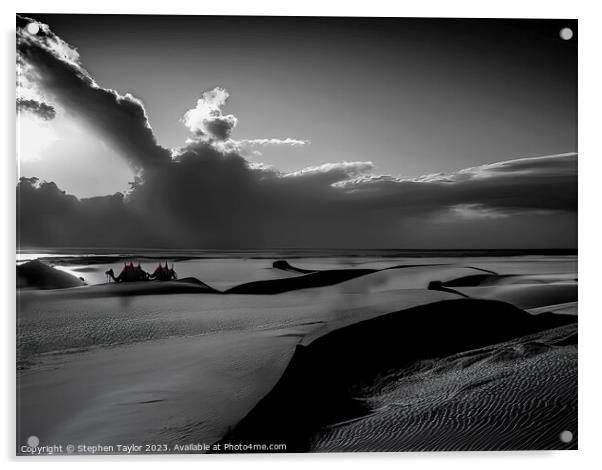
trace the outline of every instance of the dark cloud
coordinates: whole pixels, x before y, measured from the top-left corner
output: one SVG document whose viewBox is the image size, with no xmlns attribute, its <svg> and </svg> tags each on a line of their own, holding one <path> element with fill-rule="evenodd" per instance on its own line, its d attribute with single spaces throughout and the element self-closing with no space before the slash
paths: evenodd
<svg viewBox="0 0 602 470">
<path fill-rule="evenodd" d="M 233 120 L 233 116 L 219 116 L 205 122 L 205 127 L 207 132 L 213 139 L 220 140 L 225 140 L 229 138 L 232 130 L 234 126 L 235 118 Z"/>
<path fill-rule="evenodd" d="M 452 174 L 429 175 L 409 180 L 387 177 L 366 176 L 346 181 L 339 184 L 342 188 L 355 194 L 364 194 L 365 199 L 375 199 L 375 205 L 386 204 L 406 208 L 414 207 L 420 210 L 435 210 L 461 204 L 477 204 L 505 211 L 522 210 L 552 210 L 575 211 L 577 207 L 577 157 L 575 153 L 550 156 L 519 159 L 460 170 Z"/>
<path fill-rule="evenodd" d="M 87 199 L 79 199 L 62 191 L 52 182 L 41 182 L 36 178 L 21 178 L 17 188 L 17 230 L 19 243 L 21 247 L 84 246 L 136 246 L 140 239 L 138 230 L 141 222 L 133 211 L 124 204 L 124 196 L 119 193 L 114 195 Z M 153 246 L 152 232 L 144 235 L 146 246 Z"/>
<path fill-rule="evenodd" d="M 77 51 L 52 32 L 46 24 L 38 23 L 39 30 L 36 35 L 28 32 L 26 25 L 33 20 L 20 18 L 21 27 L 17 27 L 17 55 L 21 70 L 44 96 L 48 96 L 53 104 L 56 104 L 88 125 L 119 152 L 136 168 L 149 167 L 168 162 L 170 158 L 170 151 L 157 144 L 141 101 L 129 94 L 121 95 L 113 90 L 101 88 L 81 65 Z"/>
<path fill-rule="evenodd" d="M 576 155 L 541 158 L 530 161 L 528 174 L 516 176 L 517 169 L 526 165 L 525 161 L 504 162 L 493 172 L 488 172 L 487 166 L 457 172 L 440 181 L 421 181 L 399 180 L 388 177 L 354 177 L 355 169 L 346 172 L 334 166 L 286 175 L 270 169 L 252 168 L 246 160 L 236 153 L 223 154 L 208 143 L 197 142 L 182 153 L 170 165 L 145 171 L 144 181 L 137 182 L 127 197 L 119 195 L 80 200 L 62 192 L 52 183 L 23 180 L 18 185 L 21 218 L 20 239 L 27 246 L 68 245 L 104 246 L 127 245 L 142 247 L 236 247 L 240 248 L 302 246 L 316 247 L 333 246 L 423 246 L 424 238 L 443 246 L 450 243 L 449 233 L 456 233 L 453 246 L 522 246 L 531 236 L 525 230 L 529 219 L 546 228 L 550 245 L 562 246 L 568 240 L 566 226 L 574 226 L 577 194 Z M 479 230 L 491 231 L 496 227 L 489 239 L 474 239 Z M 439 236 L 417 233 L 417 226 L 427 231 L 440 230 Z"/>
<path fill-rule="evenodd" d="M 17 111 L 26 111 L 31 113 L 45 120 L 52 120 L 56 115 L 56 110 L 50 105 L 36 100 L 30 99 L 25 99 L 19 98 L 16 102 Z"/>
</svg>

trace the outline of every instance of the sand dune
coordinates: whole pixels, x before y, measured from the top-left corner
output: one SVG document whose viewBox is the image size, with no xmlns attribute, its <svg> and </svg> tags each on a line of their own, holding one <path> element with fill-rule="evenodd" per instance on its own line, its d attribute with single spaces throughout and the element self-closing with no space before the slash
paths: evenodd
<svg viewBox="0 0 602 470">
<path fill-rule="evenodd" d="M 442 357 L 574 322 L 574 317 L 546 314 L 533 316 L 508 304 L 492 301 L 463 299 L 444 301 L 382 316 L 354 324 L 323 335 L 308 336 L 299 344 L 287 369 L 276 386 L 221 442 L 228 443 L 247 442 L 286 443 L 289 451 L 306 451 L 311 449 L 311 437 L 326 425 L 358 419 L 371 413 L 364 401 L 356 399 L 362 388 L 372 385 L 384 374 L 406 367 L 419 359 Z"/>
<path fill-rule="evenodd" d="M 533 309 L 527 309 L 528 313 L 536 314 L 549 312 L 557 314 L 577 315 L 578 311 L 578 301 L 572 301 L 574 302 L 569 302 L 557 304 L 552 304 L 541 307 L 531 308 Z"/>
<path fill-rule="evenodd" d="M 274 268 L 302 274 L 292 278 L 265 280 L 242 284 L 229 289 L 225 292 L 231 294 L 276 294 L 296 290 L 341 284 L 341 288 L 346 292 L 365 292 L 369 290 L 418 289 L 427 287 L 430 280 L 435 276 L 445 275 L 451 278 L 481 272 L 480 269 L 468 267 L 447 267 L 440 265 L 417 265 L 413 264 L 389 266 L 381 269 L 362 268 L 317 270 L 313 271 L 292 266 L 283 259 L 274 263 Z"/>
<path fill-rule="evenodd" d="M 275 294 L 295 290 L 336 285 L 345 292 L 354 292 L 379 291 L 401 289 L 418 289 L 430 287 L 468 297 L 505 300 L 512 302 L 516 299 L 520 302 L 519 306 L 527 308 L 557 303 L 559 299 L 576 299 L 576 293 L 561 286 L 565 284 L 577 286 L 574 273 L 513 274 L 498 274 L 488 269 L 470 266 L 434 264 L 407 264 L 373 268 L 327 269 L 315 270 L 296 267 L 283 260 L 274 262 L 273 268 L 301 275 L 291 278 L 266 280 L 244 283 L 228 289 L 225 293 L 264 294 Z M 553 288 L 501 287 L 501 286 L 556 285 L 558 289 Z M 483 289 L 472 291 L 469 287 L 496 287 L 489 290 Z M 547 295 L 553 293 L 548 300 Z"/>
<path fill-rule="evenodd" d="M 369 411 L 364 417 L 349 423 L 336 423 L 314 434 L 311 443 L 311 451 L 417 451 L 577 449 L 577 349 L 576 324 L 571 324 L 514 340 L 432 361 L 422 361 L 407 369 L 380 376 L 373 386 L 363 390 L 363 403 Z M 573 432 L 573 441 L 563 443 L 559 434 L 566 430 Z"/>
<path fill-rule="evenodd" d="M 576 300 L 576 281 L 574 273 L 514 274 L 498 274 L 480 267 L 434 264 L 404 264 L 378 268 L 308 269 L 293 266 L 284 260 L 279 260 L 269 269 L 262 269 L 256 264 L 250 265 L 249 277 L 254 278 L 260 275 L 263 279 L 217 288 L 201 281 L 192 275 L 178 281 L 162 282 L 138 282 L 122 284 L 97 284 L 87 289 L 85 294 L 79 291 L 64 295 L 87 295 L 91 297 L 191 293 L 213 293 L 269 295 L 312 288 L 321 288 L 338 285 L 337 289 L 346 293 L 361 293 L 379 291 L 428 288 L 450 292 L 462 296 L 508 301 L 522 308 L 534 308 Z M 46 289 L 80 286 L 84 283 L 76 277 L 48 266 L 38 261 L 33 261 L 17 267 L 24 272 L 29 272 L 30 281 L 25 285 Z M 183 261 L 184 274 L 188 274 L 186 260 Z M 90 268 L 93 273 L 96 277 L 98 268 Z M 220 287 L 225 283 L 217 281 Z M 204 260 L 201 266 L 206 267 Z"/>
<path fill-rule="evenodd" d="M 83 280 L 70 274 L 54 268 L 38 260 L 32 260 L 16 266 L 17 288 L 20 289 L 32 288 L 37 289 L 61 289 L 86 285 Z"/>
<path fill-rule="evenodd" d="M 243 284 L 229 289 L 224 293 L 233 294 L 249 294 L 264 295 L 277 294 L 294 290 L 328 286 L 340 283 L 347 280 L 373 273 L 375 270 L 365 269 L 346 269 L 342 270 L 332 270 L 315 272 L 296 277 L 283 279 L 258 281 Z"/>
<path fill-rule="evenodd" d="M 89 297 L 124 296 L 155 295 L 172 294 L 199 293 L 217 293 L 219 292 L 196 278 L 184 278 L 182 279 L 167 281 L 146 281 L 119 283 L 110 283 L 90 286 L 85 289 L 73 290 L 69 292 L 63 292 L 64 295 Z"/>
<path fill-rule="evenodd" d="M 473 287 L 482 286 L 505 285 L 528 284 L 545 284 L 574 282 L 578 281 L 572 273 L 549 274 L 523 275 L 525 274 L 507 274 L 501 275 L 490 273 L 488 274 L 477 274 L 444 281 L 442 284 L 448 287 Z"/>
<path fill-rule="evenodd" d="M 337 287 L 342 291 L 350 293 L 353 292 L 357 293 L 414 289 L 427 289 L 430 283 L 436 279 L 450 279 L 462 276 L 472 275 L 481 271 L 471 267 L 457 266 L 431 265 L 425 266 L 401 266 L 379 270 L 369 274 L 342 283 Z"/>
<path fill-rule="evenodd" d="M 302 268 L 295 267 L 289 264 L 288 261 L 284 260 L 278 260 L 273 263 L 273 268 L 296 273 L 302 273 L 304 274 L 316 272 L 317 270 L 304 269 Z"/>
<path fill-rule="evenodd" d="M 483 287 L 460 287 L 453 289 L 472 298 L 482 298 L 498 300 L 508 302 L 520 308 L 529 309 L 576 301 L 578 296 L 578 287 L 576 282 L 568 283 L 536 284 L 523 284 L 503 285 Z"/>
<path fill-rule="evenodd" d="M 440 281 L 432 281 L 429 286 L 430 289 L 449 291 L 473 298 L 480 298 L 506 301 L 518 307 L 528 309 L 538 308 L 577 301 L 577 279 L 575 273 L 569 272 L 567 273 L 520 274 L 506 274 L 500 275 L 492 273 L 485 273 L 473 274 Z"/>
</svg>

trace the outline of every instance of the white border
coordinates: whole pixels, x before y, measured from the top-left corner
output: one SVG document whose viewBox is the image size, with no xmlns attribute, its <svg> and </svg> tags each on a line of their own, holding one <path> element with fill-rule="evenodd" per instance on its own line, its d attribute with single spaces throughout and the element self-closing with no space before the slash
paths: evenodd
<svg viewBox="0 0 602 470">
<path fill-rule="evenodd" d="M 3 63 L 1 78 L 4 110 L 1 116 L 4 148 L 2 160 L 2 234 L 3 262 L 0 267 L 0 286 L 4 307 L 2 312 L 4 336 L 2 370 L 4 376 L 2 391 L 4 409 L 0 443 L 3 458 L 12 466 L 16 464 L 28 467 L 37 463 L 54 468 L 62 468 L 66 465 L 114 466 L 118 468 L 134 464 L 163 470 L 166 464 L 174 461 L 178 465 L 211 467 L 215 466 L 236 467 L 244 465 L 247 470 L 273 468 L 342 465 L 351 469 L 377 465 L 381 468 L 426 468 L 507 470 L 511 467 L 541 466 L 547 469 L 594 468 L 599 462 L 598 449 L 602 417 L 600 413 L 602 399 L 601 360 L 602 309 L 595 296 L 600 272 L 600 206 L 602 199 L 598 190 L 601 171 L 600 125 L 602 73 L 600 58 L 601 11 L 594 1 L 532 1 L 522 0 L 486 1 L 442 0 L 438 1 L 400 2 L 373 0 L 359 2 L 314 0 L 294 2 L 255 0 L 248 2 L 233 0 L 222 2 L 186 2 L 171 0 L 167 2 L 104 0 L 98 4 L 71 0 L 38 1 L 33 0 L 9 1 L 2 2 Z M 65 458 L 61 457 L 39 459 L 15 458 L 15 389 L 14 385 L 15 349 L 15 293 L 13 256 L 15 252 L 15 136 L 14 101 L 14 33 L 16 12 L 92 13 L 205 14 L 336 16 L 391 16 L 569 18 L 579 19 L 579 260 L 580 281 L 579 408 L 579 452 L 517 452 L 393 454 L 295 454 L 262 456 L 186 456 Z"/>
</svg>

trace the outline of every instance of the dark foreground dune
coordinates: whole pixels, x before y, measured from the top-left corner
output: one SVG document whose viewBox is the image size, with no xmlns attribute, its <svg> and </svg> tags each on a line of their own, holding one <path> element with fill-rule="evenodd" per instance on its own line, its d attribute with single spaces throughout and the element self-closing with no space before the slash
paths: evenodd
<svg viewBox="0 0 602 470">
<path fill-rule="evenodd" d="M 556 369 L 565 365 L 558 360 L 541 360 L 540 368 L 534 365 L 520 369 L 522 375 L 511 378 L 522 360 L 564 347 L 575 348 L 576 338 L 569 330 L 559 345 L 537 340 L 537 335 L 552 329 L 574 328 L 576 317 L 542 313 L 534 316 L 507 303 L 485 300 L 459 299 L 439 302 L 389 314 L 350 325 L 315 338 L 306 338 L 297 348 L 286 370 L 277 384 L 239 424 L 220 441 L 227 453 L 237 450 L 226 445 L 251 443 L 286 443 L 288 453 L 319 449 L 332 451 L 353 450 L 448 450 L 451 443 L 464 450 L 485 450 L 523 448 L 563 448 L 556 429 L 549 429 L 549 420 L 557 419 L 559 426 L 575 425 L 576 419 L 576 378 L 558 373 Z M 375 391 L 395 387 L 396 381 L 412 375 L 421 364 L 449 364 L 449 356 L 483 347 L 493 348 L 484 352 L 457 356 L 460 366 L 449 368 L 442 391 L 432 397 L 449 396 L 454 390 L 454 377 L 471 364 L 484 360 L 499 364 L 501 380 L 469 381 L 464 396 L 459 392 L 459 403 L 472 400 L 474 410 L 467 406 L 460 412 L 444 400 L 421 408 L 420 403 L 404 402 L 403 397 L 394 405 L 386 398 L 379 406 L 406 409 L 406 415 L 390 413 L 381 424 L 388 427 L 385 433 L 388 438 L 362 446 L 374 433 L 357 432 L 357 427 L 377 415 Z M 463 438 L 444 440 L 450 426 L 439 415 L 449 418 L 461 429 L 466 429 L 475 435 L 488 431 L 492 434 L 488 439 L 479 441 L 467 434 Z M 531 395 L 520 395 L 516 380 L 522 383 L 547 383 L 547 388 L 531 389 Z M 414 385 L 420 390 L 428 390 L 436 380 L 426 377 Z M 488 384 L 493 386 L 478 401 L 471 393 Z M 347 438 L 331 435 L 334 428 L 344 429 L 351 425 Z M 534 335 L 517 346 L 492 346 Z M 553 394 L 549 399 L 532 396 L 537 390 Z M 528 426 L 529 433 L 515 433 L 514 427 Z M 477 376 L 488 368 L 476 367 Z M 569 374 L 576 374 L 576 367 L 568 367 Z M 554 399 L 555 388 L 563 395 Z M 552 383 L 557 377 L 565 385 Z"/>
<path fill-rule="evenodd" d="M 16 266 L 16 270 L 17 288 L 22 289 L 28 288 L 33 289 L 62 289 L 66 288 L 84 286 L 85 282 L 81 279 L 66 272 L 54 268 L 38 260 L 32 260 Z"/>
</svg>

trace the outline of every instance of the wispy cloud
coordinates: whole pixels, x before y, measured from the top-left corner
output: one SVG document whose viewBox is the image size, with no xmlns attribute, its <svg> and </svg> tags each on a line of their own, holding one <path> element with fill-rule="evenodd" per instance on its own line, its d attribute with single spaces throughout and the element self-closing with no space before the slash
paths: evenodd
<svg viewBox="0 0 602 470">
<path fill-rule="evenodd" d="M 333 183 L 350 180 L 361 175 L 369 174 L 374 168 L 374 163 L 367 161 L 358 161 L 354 162 L 346 162 L 326 163 L 316 166 L 310 166 L 294 172 L 290 172 L 283 175 L 284 178 L 296 178 L 316 176 L 325 177 L 332 180 Z"/>
<path fill-rule="evenodd" d="M 307 140 L 302 140 L 290 138 L 281 139 L 275 138 L 261 138 L 259 139 L 244 139 L 234 141 L 240 146 L 261 146 L 278 145 L 293 146 L 293 147 L 309 145 L 311 141 Z"/>
</svg>

